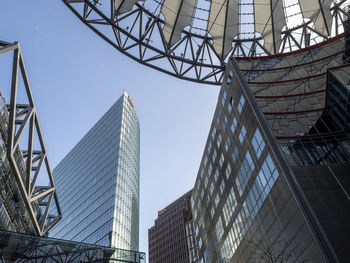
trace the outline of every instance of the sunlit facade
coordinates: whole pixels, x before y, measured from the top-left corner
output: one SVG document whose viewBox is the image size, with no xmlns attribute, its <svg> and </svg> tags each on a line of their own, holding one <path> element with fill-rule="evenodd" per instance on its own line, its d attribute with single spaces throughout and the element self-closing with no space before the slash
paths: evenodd
<svg viewBox="0 0 350 263">
<path fill-rule="evenodd" d="M 132 98 L 124 91 L 123 95 L 117 101 L 90 130 L 58 165 L 53 172 L 56 183 L 58 195 L 61 201 L 63 217 L 62 221 L 50 232 L 50 236 L 63 239 L 131 250 L 138 250 L 139 236 L 139 179 L 140 135 L 138 117 Z"/>
</svg>

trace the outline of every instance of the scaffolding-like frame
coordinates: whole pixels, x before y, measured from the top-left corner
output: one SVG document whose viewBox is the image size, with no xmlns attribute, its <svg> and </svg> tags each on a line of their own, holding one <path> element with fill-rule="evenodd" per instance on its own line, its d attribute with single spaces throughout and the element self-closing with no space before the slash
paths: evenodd
<svg viewBox="0 0 350 263">
<path fill-rule="evenodd" d="M 42 236 L 58 222 L 62 216 L 56 192 L 55 186 L 46 151 L 31 90 L 22 55 L 19 43 L 11 43 L 0 41 L 0 55 L 9 52 L 13 52 L 12 76 L 10 102 L 7 106 L 9 115 L 7 143 L 7 156 L 23 200 L 27 209 L 37 235 Z M 19 74 L 21 74 L 23 81 L 28 104 L 21 104 L 17 103 L 17 91 Z M 49 181 L 47 186 L 40 186 L 36 184 L 41 171 L 45 165 Z M 28 133 L 28 140 L 25 149 L 19 143 L 21 137 L 26 130 Z M 16 160 L 17 155 L 21 153 L 25 163 L 25 170 L 21 168 Z M 34 148 L 34 136 L 36 135 L 41 149 Z M 39 206 L 43 213 L 41 216 L 36 215 L 35 207 Z M 53 201 L 55 202 L 54 214 L 50 213 L 50 209 Z"/>
<path fill-rule="evenodd" d="M 114 0 L 62 0 L 65 5 L 88 27 L 108 43 L 121 52 L 136 61 L 142 64 L 178 78 L 206 84 L 221 85 L 227 61 L 233 57 L 251 57 L 262 55 L 267 56 L 272 55 L 262 44 L 263 37 L 234 39 L 232 43 L 232 49 L 226 57 L 221 57 L 214 49 L 212 36 L 208 35 L 200 35 L 184 29 L 180 40 L 173 45 L 169 45 L 165 39 L 162 32 L 165 21 L 160 17 L 147 10 L 142 4 L 136 3 L 131 11 L 117 15 L 114 8 Z M 289 52 L 297 48 L 301 48 L 310 45 L 310 32 L 318 36 L 321 41 L 329 38 L 314 28 L 312 28 L 311 20 L 293 28 L 285 29 L 281 32 L 282 37 L 279 53 Z M 344 0 L 330 8 L 335 22 L 335 33 L 338 34 L 339 22 L 348 14 L 340 7 Z M 294 32 L 301 32 L 300 38 L 296 39 Z"/>
</svg>

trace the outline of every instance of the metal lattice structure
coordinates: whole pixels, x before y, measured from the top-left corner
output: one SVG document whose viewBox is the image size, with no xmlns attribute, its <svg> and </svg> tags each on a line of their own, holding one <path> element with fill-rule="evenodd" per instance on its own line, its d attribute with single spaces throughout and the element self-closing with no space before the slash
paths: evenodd
<svg viewBox="0 0 350 263">
<path fill-rule="evenodd" d="M 230 57 L 248 57 L 265 56 L 294 51 L 323 41 L 344 31 L 342 23 L 346 15 L 344 8 L 347 4 L 347 0 L 261 0 L 257 1 L 249 0 L 147 0 L 140 2 L 133 0 L 62 0 L 71 11 L 86 25 L 115 48 L 140 63 L 179 78 L 209 84 L 221 84 L 226 63 Z"/>
<path fill-rule="evenodd" d="M 99 262 L 104 263 L 113 262 L 136 263 L 145 263 L 145 253 L 141 252 L 119 249 L 112 248 L 83 243 L 50 238 L 27 235 L 16 233 L 0 231 L 0 263 L 15 262 L 15 263 L 28 262 L 36 263 L 41 262 L 63 262 L 67 263 L 82 262 Z"/>
<path fill-rule="evenodd" d="M 7 138 L 7 157 L 15 177 L 19 189 L 26 208 L 28 212 L 36 234 L 42 236 L 61 219 L 61 212 L 55 190 L 55 187 L 41 131 L 31 91 L 29 82 L 19 44 L 0 41 L 0 54 L 13 51 L 11 94 L 10 102 L 7 106 L 8 113 L 7 128 L 4 132 Z M 21 104 L 17 103 L 17 99 L 19 74 L 23 80 L 27 102 L 26 104 Z M 38 184 L 38 179 L 42 174 L 47 174 L 48 178 L 48 185 L 44 186 Z M 21 138 L 24 133 L 28 134 L 28 139 L 24 144 L 20 144 Z"/>
</svg>

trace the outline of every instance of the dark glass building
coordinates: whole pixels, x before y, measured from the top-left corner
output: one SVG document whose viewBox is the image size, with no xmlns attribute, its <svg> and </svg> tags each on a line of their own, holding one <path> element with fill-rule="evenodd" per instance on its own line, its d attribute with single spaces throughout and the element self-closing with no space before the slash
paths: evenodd
<svg viewBox="0 0 350 263">
<path fill-rule="evenodd" d="M 140 134 L 138 117 L 132 98 L 125 92 L 118 100 L 102 117 L 55 168 L 53 172 L 57 187 L 57 191 L 61 202 L 63 217 L 61 221 L 50 233 L 51 237 L 130 250 L 138 250 L 139 242 L 139 178 Z"/>
<path fill-rule="evenodd" d="M 239 58 L 235 61 L 229 61 L 205 149 L 203 155 L 192 197 L 192 205 L 195 231 L 199 247 L 200 262 L 349 262 L 350 257 L 348 246 L 350 239 L 350 184 L 349 95 L 350 65 L 343 62 L 345 52 L 344 35 L 339 35 L 318 45 L 279 55 L 255 58 Z"/>
<path fill-rule="evenodd" d="M 192 214 L 191 211 L 190 201 L 192 190 L 191 190 L 157 213 L 159 214 L 155 221 L 155 225 L 148 230 L 149 258 L 149 263 L 188 263 L 197 262 L 198 257 L 198 253 L 196 250 L 196 243 L 193 236 Z"/>
</svg>

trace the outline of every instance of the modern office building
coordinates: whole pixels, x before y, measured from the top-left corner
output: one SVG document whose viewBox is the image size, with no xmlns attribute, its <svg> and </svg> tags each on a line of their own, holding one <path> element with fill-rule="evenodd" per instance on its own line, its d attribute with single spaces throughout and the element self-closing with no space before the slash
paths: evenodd
<svg viewBox="0 0 350 263">
<path fill-rule="evenodd" d="M 350 137 L 349 132 L 350 110 L 350 66 L 347 62 L 347 43 L 343 33 L 315 46 L 302 48 L 293 52 L 256 58 L 239 58 L 228 62 L 223 83 L 193 192 L 192 201 L 195 228 L 201 262 L 348 262 L 350 258 L 348 246 L 350 239 Z"/>
<path fill-rule="evenodd" d="M 188 263 L 196 262 L 199 253 L 196 250 L 196 243 L 193 236 L 192 213 L 191 211 L 190 200 L 192 194 L 192 190 L 183 195 L 179 198 L 157 213 L 159 214 L 155 221 L 155 225 L 148 230 L 149 258 L 149 263 Z"/>
<path fill-rule="evenodd" d="M 132 98 L 124 91 L 123 95 L 116 102 L 89 131 L 54 169 L 53 173 L 56 183 L 57 191 L 61 204 L 63 217 L 61 221 L 50 233 L 51 237 L 87 243 L 137 251 L 139 244 L 139 178 L 140 134 L 138 117 Z"/>
<path fill-rule="evenodd" d="M 12 43 L 0 41 L 0 54 L 7 53 L 13 53 L 12 76 L 12 84 L 8 87 L 0 87 L 4 90 L 10 90 L 10 98 L 6 101 L 0 91 L 0 230 L 31 234 L 38 236 L 46 235 L 48 231 L 60 220 L 61 216 L 60 209 L 43 139 L 39 125 L 38 118 L 20 48 L 19 43 Z M 21 104 L 17 102 L 17 94 L 24 93 Z M 54 212 L 49 212 L 49 207 L 53 208 Z"/>
</svg>

